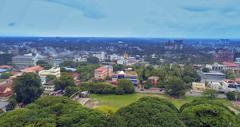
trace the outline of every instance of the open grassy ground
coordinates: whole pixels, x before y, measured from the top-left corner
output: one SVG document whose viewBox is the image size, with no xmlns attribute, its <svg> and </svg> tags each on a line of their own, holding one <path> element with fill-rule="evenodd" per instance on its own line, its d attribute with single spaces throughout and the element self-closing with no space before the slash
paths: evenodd
<svg viewBox="0 0 240 127">
<path fill-rule="evenodd" d="M 142 97 L 148 96 L 152 96 L 162 98 L 167 100 L 171 102 L 178 108 L 179 108 L 184 104 L 190 102 L 195 99 L 199 99 L 201 97 L 193 97 L 187 96 L 180 99 L 177 99 L 169 97 L 165 95 L 159 94 L 141 94 L 137 93 L 139 94 L 122 95 L 100 95 L 92 94 L 90 97 L 93 99 L 97 99 L 95 100 L 99 101 L 99 105 L 97 106 L 109 106 L 117 110 L 118 109 L 122 107 L 124 107 L 136 101 Z M 216 100 L 222 103 L 227 106 L 231 106 L 231 105 L 230 101 L 223 99 L 218 99 Z"/>
</svg>

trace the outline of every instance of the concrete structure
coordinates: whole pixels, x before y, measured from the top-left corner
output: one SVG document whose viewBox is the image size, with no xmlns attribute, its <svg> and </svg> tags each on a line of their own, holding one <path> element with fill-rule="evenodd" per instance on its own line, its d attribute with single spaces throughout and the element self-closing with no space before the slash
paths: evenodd
<svg viewBox="0 0 240 127">
<path fill-rule="evenodd" d="M 46 77 L 49 75 L 55 76 L 56 78 L 60 78 L 61 74 L 60 69 L 60 67 L 54 67 L 48 70 L 43 70 L 39 72 L 39 75 L 41 79 L 43 85 L 44 84 L 46 83 Z"/>
<path fill-rule="evenodd" d="M 225 92 L 226 86 L 223 86 L 222 82 L 209 82 L 208 85 L 208 87 L 219 92 Z"/>
<path fill-rule="evenodd" d="M 105 66 L 100 67 L 95 70 L 94 77 L 96 80 L 102 80 L 109 76 L 110 78 L 112 75 L 113 71 L 113 67 L 109 65 L 105 65 Z"/>
<path fill-rule="evenodd" d="M 150 80 L 152 85 L 156 86 L 158 83 L 159 77 L 155 76 L 152 76 L 147 79 Z"/>
<path fill-rule="evenodd" d="M 206 90 L 206 88 L 205 83 L 195 82 L 193 82 L 192 85 L 192 91 L 197 92 L 204 92 L 202 91 Z"/>
<path fill-rule="evenodd" d="M 199 72 L 197 73 L 201 76 L 202 82 L 207 82 L 205 81 L 210 82 L 220 82 L 225 79 L 225 74 L 220 72 L 215 71 L 211 71 L 206 73 L 203 72 Z"/>
<path fill-rule="evenodd" d="M 23 56 L 18 55 L 20 56 L 16 56 L 12 58 L 12 61 L 15 66 L 19 68 L 29 67 L 30 66 L 34 66 L 34 61 L 33 56 L 29 55 L 21 55 Z"/>
<path fill-rule="evenodd" d="M 120 71 L 116 74 L 112 75 L 112 84 L 117 84 L 117 81 L 121 79 L 126 79 L 130 80 L 133 85 L 137 85 L 139 83 L 137 74 L 135 73 L 137 72 L 131 71 L 124 71 L 126 72 L 122 71 Z"/>
</svg>

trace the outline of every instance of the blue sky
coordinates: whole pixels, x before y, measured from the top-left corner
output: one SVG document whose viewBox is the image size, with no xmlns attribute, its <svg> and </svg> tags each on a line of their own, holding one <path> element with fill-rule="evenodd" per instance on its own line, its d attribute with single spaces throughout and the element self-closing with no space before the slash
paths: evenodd
<svg viewBox="0 0 240 127">
<path fill-rule="evenodd" d="M 191 38 L 240 38 L 240 0 L 0 0 L 0 36 L 65 36 L 96 37 L 158 37 Z"/>
</svg>

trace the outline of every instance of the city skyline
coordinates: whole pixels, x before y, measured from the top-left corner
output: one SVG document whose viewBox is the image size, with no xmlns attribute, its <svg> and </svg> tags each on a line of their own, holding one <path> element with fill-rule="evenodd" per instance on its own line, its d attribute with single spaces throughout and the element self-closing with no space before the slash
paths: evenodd
<svg viewBox="0 0 240 127">
<path fill-rule="evenodd" d="M 166 38 L 239 38 L 240 30 L 240 10 L 238 7 L 239 2 L 232 0 L 203 0 L 199 1 L 191 0 L 184 0 L 180 1 L 174 0 L 170 1 L 164 0 L 144 0 L 140 1 L 134 0 L 129 1 L 125 0 L 118 1 L 108 0 L 67 0 L 69 1 L 61 0 L 24 0 L 20 1 L 14 0 L 1 0 L 0 11 L 0 36 L 60 36 L 83 37 L 143 37 Z"/>
</svg>

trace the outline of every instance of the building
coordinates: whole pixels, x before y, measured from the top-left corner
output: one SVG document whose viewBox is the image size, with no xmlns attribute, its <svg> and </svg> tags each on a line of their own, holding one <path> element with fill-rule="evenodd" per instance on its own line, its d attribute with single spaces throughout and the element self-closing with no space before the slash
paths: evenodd
<svg viewBox="0 0 240 127">
<path fill-rule="evenodd" d="M 34 66 L 34 61 L 33 56 L 29 55 L 19 55 L 17 56 L 16 56 L 12 58 L 12 62 L 16 67 L 21 68 L 32 66 Z"/>
<path fill-rule="evenodd" d="M 100 52 L 98 53 L 94 53 L 93 56 L 98 58 L 100 61 L 104 61 L 106 58 L 106 53 L 104 52 Z"/>
<path fill-rule="evenodd" d="M 112 84 L 117 84 L 117 81 L 121 79 L 128 79 L 133 85 L 137 85 L 139 81 L 138 82 L 138 77 L 136 73 L 137 72 L 131 71 L 124 71 L 126 72 L 122 71 L 120 71 L 116 74 L 113 74 L 112 77 Z"/>
<path fill-rule="evenodd" d="M 223 85 L 225 89 L 224 88 L 225 92 L 234 92 L 232 91 L 237 92 L 239 92 L 240 90 L 240 85 L 233 80 L 229 80 L 225 79 L 227 80 L 223 80 L 222 85 Z"/>
<path fill-rule="evenodd" d="M 8 98 L 13 95 L 12 86 L 12 80 L 6 80 L 2 82 L 1 81 L 0 90 L 0 98 Z"/>
<path fill-rule="evenodd" d="M 222 82 L 210 82 L 206 85 L 208 85 L 208 87 L 219 92 L 225 92 L 226 87 L 224 86 L 223 86 Z"/>
<path fill-rule="evenodd" d="M 192 85 L 192 91 L 197 92 L 202 92 L 206 90 L 206 88 L 205 83 L 203 83 L 193 82 Z"/>
<path fill-rule="evenodd" d="M 229 62 L 233 62 L 234 58 L 234 56 L 233 52 L 229 51 L 226 51 L 226 49 L 221 49 L 223 50 L 220 50 L 213 55 L 214 59 L 214 61 L 216 61 L 220 63 L 224 62 L 225 61 Z"/>
<path fill-rule="evenodd" d="M 224 77 L 226 77 L 224 73 L 219 72 L 215 71 L 212 71 L 208 72 L 204 73 L 206 72 L 199 72 L 198 74 L 201 76 L 202 82 L 220 82 L 226 78 Z"/>
<path fill-rule="evenodd" d="M 39 66 L 32 66 L 34 67 L 29 67 L 21 70 L 21 72 L 26 73 L 36 73 L 43 70 L 43 67 Z"/>
<path fill-rule="evenodd" d="M 95 70 L 94 74 L 94 78 L 97 80 L 102 80 L 106 78 L 107 77 L 111 77 L 113 72 L 113 67 L 109 65 L 105 65 L 105 66 L 100 67 Z"/>
<path fill-rule="evenodd" d="M 60 78 L 61 74 L 60 67 L 54 67 L 48 70 L 45 70 L 39 71 L 39 75 L 41 79 L 43 85 L 44 84 L 46 83 L 46 77 L 50 75 L 57 77 L 55 78 Z"/>
</svg>

